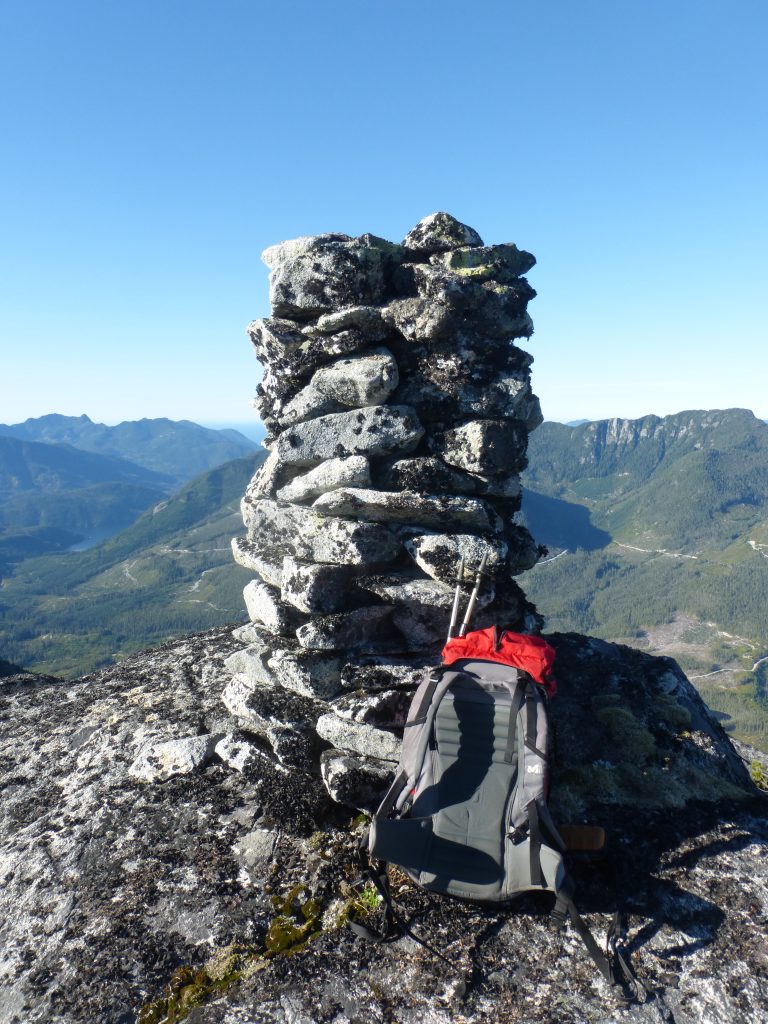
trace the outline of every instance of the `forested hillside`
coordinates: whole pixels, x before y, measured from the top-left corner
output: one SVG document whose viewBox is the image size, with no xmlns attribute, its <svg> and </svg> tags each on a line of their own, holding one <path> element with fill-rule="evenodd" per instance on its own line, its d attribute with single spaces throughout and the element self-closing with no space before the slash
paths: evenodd
<svg viewBox="0 0 768 1024">
<path fill-rule="evenodd" d="M 78 417 L 49 414 L 14 424 L 0 424 L 0 435 L 21 440 L 68 446 L 87 452 L 124 459 L 150 470 L 169 476 L 176 487 L 209 469 L 253 452 L 257 445 L 235 430 L 213 430 L 187 420 L 176 421 L 165 418 L 125 421 L 113 426 L 93 422 L 86 414 Z"/>
<path fill-rule="evenodd" d="M 52 414 L 14 425 L 0 425 L 0 578 L 10 574 L 13 566 L 33 557 L 92 545 L 129 526 L 138 516 L 198 474 L 253 451 L 256 444 L 235 430 L 212 430 L 190 422 L 163 419 L 128 421 L 114 427 L 93 423 L 87 416 L 71 417 Z"/>
<path fill-rule="evenodd" d="M 671 417 L 600 421 L 572 427 L 546 422 L 531 437 L 522 516 L 538 541 L 548 545 L 551 554 L 525 577 L 524 588 L 546 616 L 549 629 L 573 629 L 671 654 L 679 659 L 712 706 L 732 716 L 742 737 L 767 742 L 766 715 L 754 713 L 766 704 L 762 659 L 768 648 L 768 426 L 745 409 L 681 413 Z"/>
<path fill-rule="evenodd" d="M 238 503 L 250 477 L 265 456 L 260 453 L 228 463 L 200 476 L 171 497 L 161 501 L 120 534 L 88 550 L 31 559 L 4 581 L 0 593 L 0 632 L 3 638 L 2 657 L 25 668 L 62 676 L 75 676 L 172 637 L 244 618 L 242 589 L 251 574 L 233 563 L 230 538 L 243 530 Z"/>
</svg>

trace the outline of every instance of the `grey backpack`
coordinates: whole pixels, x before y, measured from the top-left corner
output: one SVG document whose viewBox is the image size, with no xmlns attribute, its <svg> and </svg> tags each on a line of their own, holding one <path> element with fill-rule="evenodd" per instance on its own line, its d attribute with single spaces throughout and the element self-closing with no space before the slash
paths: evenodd
<svg viewBox="0 0 768 1024">
<path fill-rule="evenodd" d="M 620 917 L 615 917 L 606 954 L 601 951 L 576 909 L 564 843 L 547 808 L 552 742 L 548 692 L 556 689 L 550 671 L 555 652 L 541 639 L 487 629 L 450 639 L 443 653 L 443 663 L 427 675 L 415 693 L 407 717 L 398 772 L 372 820 L 368 836 L 368 855 L 376 870 L 368 872 L 385 899 L 388 929 L 396 918 L 386 883 L 386 863 L 398 864 L 418 885 L 435 892 L 473 900 L 500 902 L 530 891 L 550 891 L 556 898 L 553 920 L 561 928 L 569 918 L 596 964 L 609 983 L 616 984 L 615 960 L 636 997 L 642 990 L 616 943 Z"/>
</svg>

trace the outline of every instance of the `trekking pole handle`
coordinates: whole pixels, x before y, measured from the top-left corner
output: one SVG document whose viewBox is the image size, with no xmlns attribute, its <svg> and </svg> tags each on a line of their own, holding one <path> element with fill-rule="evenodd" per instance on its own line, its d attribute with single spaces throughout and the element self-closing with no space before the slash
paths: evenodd
<svg viewBox="0 0 768 1024">
<path fill-rule="evenodd" d="M 459 607 L 461 592 L 461 586 L 463 582 L 465 562 L 464 557 L 461 557 L 452 609 L 447 638 L 449 640 L 453 637 L 458 619 Z"/>
<path fill-rule="evenodd" d="M 470 597 L 463 622 L 459 632 L 459 636 L 464 636 L 468 629 L 475 607 L 478 598 L 484 571 L 487 560 L 487 552 L 484 552 L 478 570 L 474 588 Z"/>
</svg>

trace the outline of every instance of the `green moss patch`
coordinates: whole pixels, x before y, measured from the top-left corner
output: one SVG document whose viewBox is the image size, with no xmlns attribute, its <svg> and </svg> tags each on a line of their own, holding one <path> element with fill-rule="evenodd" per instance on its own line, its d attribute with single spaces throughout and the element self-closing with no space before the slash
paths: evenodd
<svg viewBox="0 0 768 1024">
<path fill-rule="evenodd" d="M 375 912 L 382 898 L 371 884 L 360 890 L 344 885 L 342 895 L 325 906 L 302 885 L 296 885 L 283 895 L 271 897 L 276 912 L 267 929 L 263 949 L 235 944 L 219 949 L 201 968 L 181 967 L 175 971 L 162 996 L 142 1007 L 135 1024 L 178 1024 L 196 1007 L 201 1005 L 267 966 L 270 960 L 278 956 L 290 956 L 301 952 L 314 940 L 347 924 L 348 920 L 360 920 Z"/>
<path fill-rule="evenodd" d="M 658 713 L 658 717 L 671 728 L 677 731 L 689 728 L 692 720 L 690 711 L 670 695 L 662 694 L 655 699 L 655 709 Z"/>
<path fill-rule="evenodd" d="M 768 792 L 768 772 L 761 762 L 754 760 L 750 763 L 750 776 L 757 787 L 763 791 Z"/>
<path fill-rule="evenodd" d="M 627 708 L 608 703 L 603 697 L 602 700 L 596 699 L 593 704 L 596 719 L 607 731 L 611 752 L 623 761 L 633 761 L 642 760 L 652 757 L 657 747 L 652 733 Z"/>
</svg>

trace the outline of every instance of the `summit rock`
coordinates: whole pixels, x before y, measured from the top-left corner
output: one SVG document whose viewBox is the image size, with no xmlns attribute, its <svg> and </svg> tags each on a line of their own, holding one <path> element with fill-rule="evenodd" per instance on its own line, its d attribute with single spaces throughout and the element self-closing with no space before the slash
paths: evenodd
<svg viewBox="0 0 768 1024">
<path fill-rule="evenodd" d="M 408 249 L 427 254 L 438 253 L 465 246 L 482 246 L 483 242 L 478 233 L 449 214 L 442 212 L 437 212 L 422 219 L 403 239 L 402 245 Z"/>
</svg>

